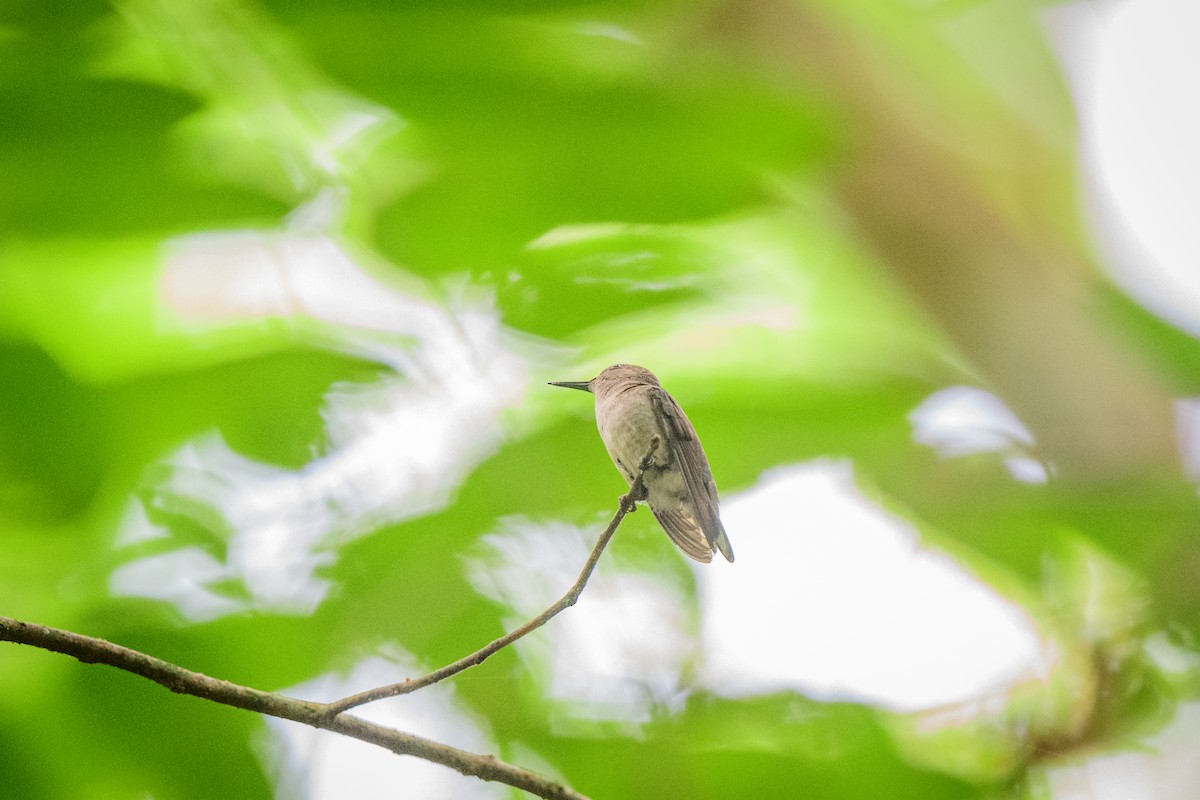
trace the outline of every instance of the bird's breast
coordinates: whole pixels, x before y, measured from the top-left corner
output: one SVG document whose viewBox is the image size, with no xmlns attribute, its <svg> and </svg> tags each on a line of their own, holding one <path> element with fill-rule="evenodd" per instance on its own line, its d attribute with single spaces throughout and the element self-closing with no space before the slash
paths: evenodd
<svg viewBox="0 0 1200 800">
<path fill-rule="evenodd" d="M 663 436 L 663 429 L 657 413 L 647 393 L 634 389 L 609 397 L 597 398 L 596 413 L 597 427 L 610 457 L 630 484 L 636 475 L 637 465 L 648 450 L 654 436 Z M 657 465 L 663 465 L 668 459 L 667 442 L 661 442 L 654 459 Z"/>
</svg>

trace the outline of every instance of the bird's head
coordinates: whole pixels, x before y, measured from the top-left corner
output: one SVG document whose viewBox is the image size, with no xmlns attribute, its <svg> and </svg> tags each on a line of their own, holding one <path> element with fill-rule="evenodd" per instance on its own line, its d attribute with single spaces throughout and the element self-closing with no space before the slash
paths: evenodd
<svg viewBox="0 0 1200 800">
<path fill-rule="evenodd" d="M 617 364 L 607 368 L 590 381 L 582 382 L 550 382 L 550 385 L 587 391 L 597 394 L 609 388 L 624 384 L 635 383 L 659 385 L 657 378 L 648 370 L 640 366 L 625 364 Z"/>
</svg>

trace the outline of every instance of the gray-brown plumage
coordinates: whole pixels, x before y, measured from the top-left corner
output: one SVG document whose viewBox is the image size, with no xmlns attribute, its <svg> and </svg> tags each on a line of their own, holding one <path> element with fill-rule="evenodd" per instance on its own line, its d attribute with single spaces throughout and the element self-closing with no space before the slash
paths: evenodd
<svg viewBox="0 0 1200 800">
<path fill-rule="evenodd" d="M 685 554 L 700 562 L 711 562 L 713 552 L 719 552 L 731 563 L 735 558 L 720 518 L 717 490 L 704 452 L 693 426 L 677 403 L 661 386 L 654 374 L 639 366 L 619 364 L 608 368 L 589 382 L 552 382 L 551 385 L 588 391 L 594 394 L 597 426 L 608 453 L 628 484 L 633 485 L 639 463 L 649 450 L 652 438 L 657 435 L 665 446 L 655 451 L 652 464 L 645 472 L 646 501 L 666 533 Z"/>
</svg>

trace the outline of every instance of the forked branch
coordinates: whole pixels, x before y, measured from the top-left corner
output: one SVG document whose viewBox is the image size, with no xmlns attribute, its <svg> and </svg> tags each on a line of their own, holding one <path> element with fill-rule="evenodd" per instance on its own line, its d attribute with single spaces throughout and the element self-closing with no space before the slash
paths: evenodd
<svg viewBox="0 0 1200 800">
<path fill-rule="evenodd" d="M 504 783 L 548 800 L 588 800 L 585 796 L 564 785 L 488 755 L 472 753 L 342 713 L 351 708 L 378 699 L 406 694 L 444 679 L 484 661 L 489 656 L 537 628 L 576 602 L 603 552 L 624 517 L 644 495 L 643 472 L 651 465 L 660 440 L 656 436 L 639 466 L 639 473 L 628 493 L 620 499 L 618 510 L 598 541 L 574 586 L 558 601 L 526 624 L 467 656 L 415 680 L 382 687 L 326 704 L 307 701 L 243 686 L 191 671 L 141 652 L 89 636 L 0 616 L 0 641 L 10 641 L 72 656 L 84 663 L 103 663 L 148 679 L 176 692 L 338 733 L 388 749 L 399 755 L 410 755 L 454 769 L 464 775 Z"/>
<path fill-rule="evenodd" d="M 555 616 L 576 603 L 596 566 L 601 555 L 626 514 L 634 509 L 636 501 L 644 498 L 644 472 L 653 462 L 653 457 L 660 443 L 659 436 L 653 436 L 647 454 L 640 461 L 637 475 L 628 493 L 620 498 L 618 510 L 600 537 L 576 581 L 566 594 L 535 617 L 509 633 L 496 639 L 473 653 L 418 678 L 371 689 L 327 704 L 325 712 L 335 715 L 361 705 L 379 700 L 411 693 L 426 686 L 436 683 L 481 663 L 490 656 L 540 627 Z"/>
</svg>

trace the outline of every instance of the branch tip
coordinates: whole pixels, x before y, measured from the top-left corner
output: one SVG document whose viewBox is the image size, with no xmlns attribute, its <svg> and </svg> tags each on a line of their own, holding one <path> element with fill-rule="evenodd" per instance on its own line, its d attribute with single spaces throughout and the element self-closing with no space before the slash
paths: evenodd
<svg viewBox="0 0 1200 800">
<path fill-rule="evenodd" d="M 441 681 L 481 663 L 492 655 L 545 624 L 556 615 L 576 603 L 596 566 L 601 555 L 625 515 L 635 510 L 637 501 L 645 499 L 644 474 L 654 464 L 653 457 L 661 444 L 661 437 L 655 434 L 651 439 L 647 452 L 639 462 L 639 471 L 628 492 L 620 497 L 617 511 L 597 542 L 575 583 L 561 598 L 528 622 L 470 654 L 416 679 L 407 678 L 402 682 L 378 687 L 325 704 L 321 713 L 331 719 L 355 707 L 380 700 L 407 694 Z"/>
</svg>

